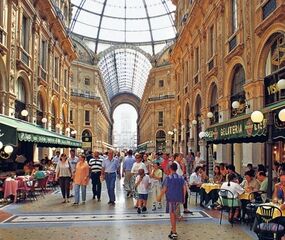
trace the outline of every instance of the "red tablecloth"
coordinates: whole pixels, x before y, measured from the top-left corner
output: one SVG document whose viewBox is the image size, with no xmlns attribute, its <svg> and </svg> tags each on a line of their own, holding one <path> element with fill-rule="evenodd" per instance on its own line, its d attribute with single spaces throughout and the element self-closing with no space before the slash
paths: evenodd
<svg viewBox="0 0 285 240">
<path fill-rule="evenodd" d="M 4 198 L 8 198 L 10 195 L 14 195 L 14 202 L 16 202 L 17 198 L 18 182 L 18 180 L 10 179 L 12 178 L 7 178 L 4 183 Z"/>
</svg>

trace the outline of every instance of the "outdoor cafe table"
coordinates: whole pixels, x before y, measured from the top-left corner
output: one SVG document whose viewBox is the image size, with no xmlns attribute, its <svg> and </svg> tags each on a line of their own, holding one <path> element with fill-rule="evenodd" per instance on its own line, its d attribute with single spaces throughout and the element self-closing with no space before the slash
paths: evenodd
<svg viewBox="0 0 285 240">
<path fill-rule="evenodd" d="M 219 189 L 221 188 L 221 185 L 220 184 L 210 183 L 203 183 L 200 188 L 203 188 L 208 195 L 212 190 Z"/>
<path fill-rule="evenodd" d="M 16 202 L 17 198 L 18 182 L 19 181 L 11 178 L 6 178 L 6 179 L 4 183 L 4 198 L 6 199 L 11 195 L 15 196 L 14 197 L 14 202 Z"/>
<path fill-rule="evenodd" d="M 280 204 L 276 204 L 276 203 L 271 202 L 269 203 L 261 204 L 264 206 L 268 205 L 269 206 L 273 206 L 277 207 L 281 211 L 282 215 L 280 215 L 280 212 L 276 210 L 274 210 L 272 219 L 283 216 L 284 218 L 285 216 L 285 210 L 281 210 L 280 206 Z M 258 207 L 256 212 L 257 214 L 261 214 L 261 210 L 260 207 Z"/>
</svg>

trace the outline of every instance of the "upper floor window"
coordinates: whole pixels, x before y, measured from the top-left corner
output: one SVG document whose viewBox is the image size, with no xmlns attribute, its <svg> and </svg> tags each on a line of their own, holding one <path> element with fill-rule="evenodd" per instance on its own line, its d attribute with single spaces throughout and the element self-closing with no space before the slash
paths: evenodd
<svg viewBox="0 0 285 240">
<path fill-rule="evenodd" d="M 85 78 L 85 82 L 84 80 L 86 86 L 87 84 L 89 87 L 90 83 L 90 78 Z"/>
<path fill-rule="evenodd" d="M 164 87 L 164 80 L 159 80 L 159 87 Z"/>
<path fill-rule="evenodd" d="M 67 88 L 68 78 L 68 71 L 66 68 L 64 71 L 64 87 Z"/>
<path fill-rule="evenodd" d="M 21 44 L 23 48 L 26 52 L 29 52 L 29 33 L 30 23 L 28 17 L 27 18 L 24 14 L 22 17 L 22 25 L 21 40 Z"/>
<path fill-rule="evenodd" d="M 199 58 L 200 60 L 199 51 L 199 47 L 196 47 L 195 49 L 194 58 L 195 56 L 194 66 L 195 74 L 198 73 L 200 67 Z"/>
<path fill-rule="evenodd" d="M 87 110 L 85 112 L 85 125 L 90 125 L 90 112 L 91 111 Z"/>
<path fill-rule="evenodd" d="M 59 59 L 60 58 L 56 57 L 54 59 L 54 78 L 58 80 L 59 76 Z"/>
<path fill-rule="evenodd" d="M 47 42 L 44 40 L 42 40 L 41 43 L 40 61 L 41 67 L 46 70 L 47 64 L 46 65 L 47 61 Z"/>
<path fill-rule="evenodd" d="M 233 34 L 237 31 L 238 23 L 238 15 L 237 11 L 238 9 L 237 0 L 231 0 L 231 34 Z"/>
<path fill-rule="evenodd" d="M 163 126 L 163 124 L 164 116 L 162 115 L 164 115 L 162 111 L 159 111 L 158 114 L 158 126 Z"/>
<path fill-rule="evenodd" d="M 71 125 L 72 124 L 73 124 L 74 119 L 73 116 L 73 110 L 71 108 L 70 112 L 70 116 L 69 117 Z"/>
<path fill-rule="evenodd" d="M 5 12 L 4 7 L 4 2 L 2 1 L 0 1 L 0 9 L 2 9 L 0 12 L 0 27 L 4 27 L 4 16 Z"/>
<path fill-rule="evenodd" d="M 209 42 L 209 56 L 207 57 L 211 58 L 214 54 L 215 41 L 214 43 L 215 39 L 214 41 L 214 26 L 212 25 L 209 29 L 209 40 L 208 38 Z"/>
</svg>

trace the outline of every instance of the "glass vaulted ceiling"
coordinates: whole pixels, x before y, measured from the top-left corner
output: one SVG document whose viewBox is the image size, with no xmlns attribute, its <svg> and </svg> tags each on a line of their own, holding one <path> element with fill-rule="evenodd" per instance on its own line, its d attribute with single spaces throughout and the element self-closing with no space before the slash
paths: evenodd
<svg viewBox="0 0 285 240">
<path fill-rule="evenodd" d="M 71 0 L 73 8 L 72 13 L 73 14 L 70 29 L 71 32 L 78 37 L 92 50 L 100 56 L 99 66 L 103 73 L 103 77 L 110 99 L 118 93 L 125 91 L 135 93 L 139 98 L 142 95 L 151 65 L 149 61 L 150 57 L 146 57 L 148 54 L 153 56 L 159 52 L 173 41 L 176 33 L 174 23 L 174 17 L 175 7 L 170 0 Z M 147 54 L 135 50 L 135 47 L 138 47 Z M 116 47 L 110 51 L 111 46 Z"/>
</svg>

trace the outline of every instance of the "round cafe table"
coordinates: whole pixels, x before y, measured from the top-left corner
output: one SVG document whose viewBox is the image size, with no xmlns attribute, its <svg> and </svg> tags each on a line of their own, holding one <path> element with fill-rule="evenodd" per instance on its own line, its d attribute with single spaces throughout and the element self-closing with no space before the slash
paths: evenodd
<svg viewBox="0 0 285 240">
<path fill-rule="evenodd" d="M 14 197 L 14 202 L 16 202 L 17 198 L 18 182 L 17 180 L 10 178 L 6 178 L 5 182 L 4 183 L 4 198 L 6 199 L 11 195 L 15 196 Z"/>
<path fill-rule="evenodd" d="M 221 188 L 221 185 L 220 184 L 210 183 L 203 183 L 200 188 L 203 188 L 208 195 L 212 190 L 219 189 Z"/>
<path fill-rule="evenodd" d="M 280 204 L 275 203 L 271 202 L 269 203 L 261 204 L 264 206 L 268 205 L 269 206 L 274 206 L 278 208 L 279 209 L 280 209 L 281 213 L 282 213 L 280 216 L 280 212 L 277 210 L 274 210 L 272 219 L 279 217 L 285 217 L 285 210 L 281 210 L 280 208 L 280 205 Z M 257 214 L 261 214 L 261 209 L 262 208 L 258 207 L 256 212 Z"/>
</svg>

